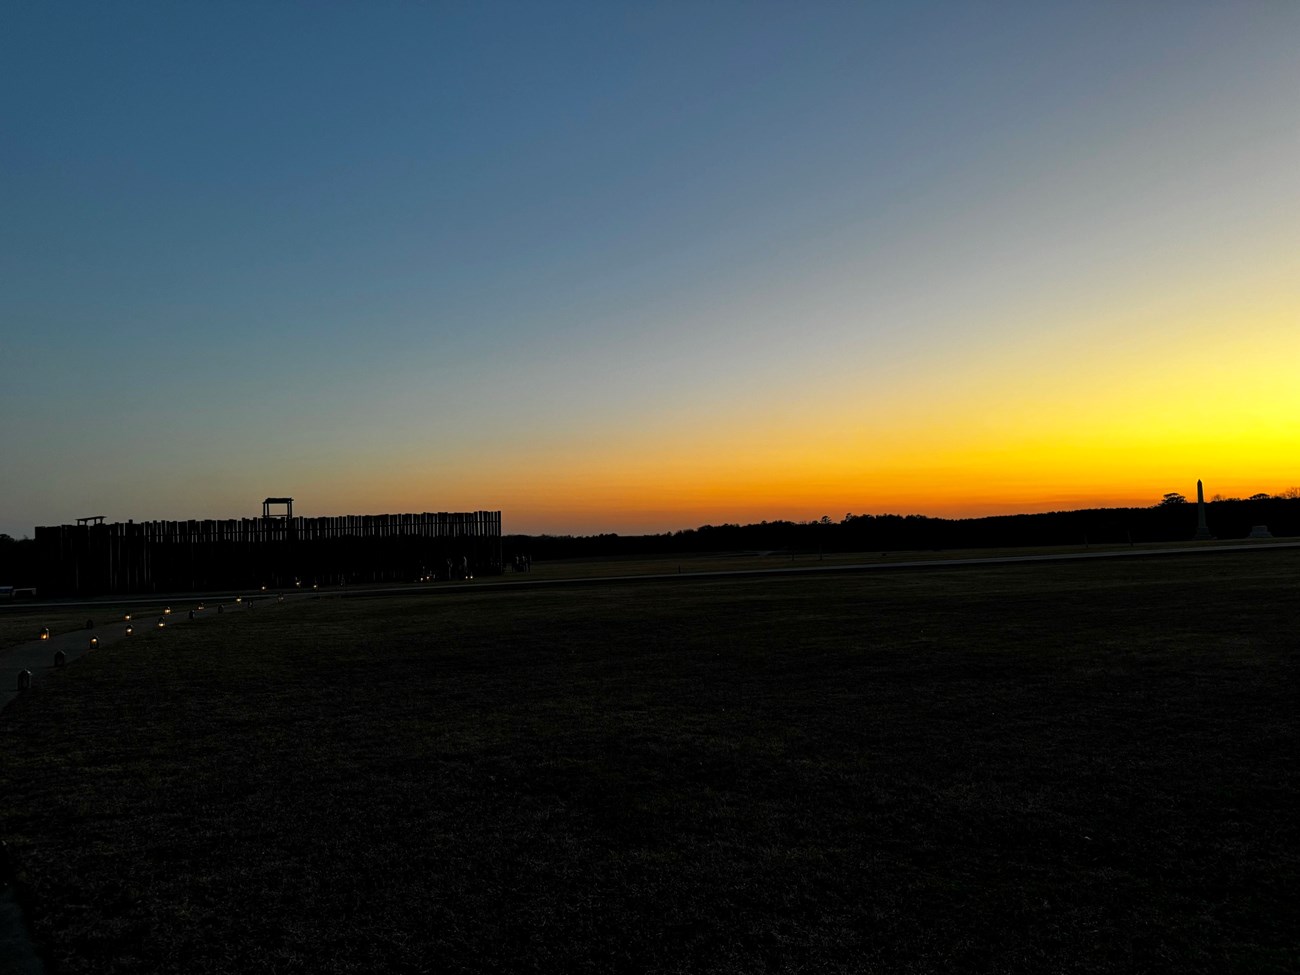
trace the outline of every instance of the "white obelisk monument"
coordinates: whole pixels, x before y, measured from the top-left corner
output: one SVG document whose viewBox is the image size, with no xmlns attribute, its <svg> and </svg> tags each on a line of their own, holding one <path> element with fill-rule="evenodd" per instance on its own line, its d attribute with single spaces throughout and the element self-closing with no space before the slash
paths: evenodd
<svg viewBox="0 0 1300 975">
<path fill-rule="evenodd" d="M 1196 532 L 1193 537 L 1193 540 L 1208 540 L 1214 537 L 1210 532 L 1207 525 L 1205 509 L 1204 495 L 1202 481 L 1198 479 L 1197 484 L 1197 498 L 1198 524 Z"/>
</svg>

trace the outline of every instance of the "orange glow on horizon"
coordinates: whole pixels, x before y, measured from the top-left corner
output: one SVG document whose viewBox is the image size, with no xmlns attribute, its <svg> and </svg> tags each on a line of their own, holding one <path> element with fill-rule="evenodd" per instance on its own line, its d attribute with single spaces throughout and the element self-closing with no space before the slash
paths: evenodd
<svg viewBox="0 0 1300 975">
<path fill-rule="evenodd" d="M 408 452 L 395 463 L 384 453 L 331 478 L 332 496 L 318 499 L 318 513 L 500 509 L 507 533 L 661 532 L 717 524 L 888 513 L 956 517 L 1101 507 L 1148 507 L 1172 490 L 1194 498 L 1196 479 L 1203 479 L 1208 497 L 1276 493 L 1300 482 L 1300 389 L 1294 365 L 1300 361 L 1300 316 L 1283 302 L 1251 309 L 1202 308 L 1195 318 L 1189 300 L 1177 300 L 1101 329 L 1060 322 L 1017 347 L 973 351 L 957 365 L 936 355 L 935 365 L 905 389 L 858 383 L 850 361 L 841 374 L 779 388 L 738 387 L 730 397 L 713 392 L 705 405 L 667 398 L 659 411 L 632 429 L 619 414 L 590 410 L 576 429 L 540 425 L 456 450 L 455 463 Z M 1135 348 L 1124 345 L 1124 328 L 1139 326 L 1176 338 Z M 1226 359 L 1223 341 L 1210 341 L 1231 326 L 1246 337 Z"/>
</svg>

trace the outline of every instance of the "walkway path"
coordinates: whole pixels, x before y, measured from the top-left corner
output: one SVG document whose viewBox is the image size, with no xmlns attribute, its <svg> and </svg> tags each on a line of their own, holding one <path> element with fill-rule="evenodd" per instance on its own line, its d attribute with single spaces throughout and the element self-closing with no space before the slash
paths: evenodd
<svg viewBox="0 0 1300 975">
<path fill-rule="evenodd" d="M 86 613 L 95 623 L 93 628 L 53 634 L 46 640 L 39 639 L 0 650 L 0 711 L 22 692 L 18 689 L 22 672 L 30 673 L 32 687 L 41 682 L 55 669 L 55 655 L 62 650 L 67 665 L 91 650 L 91 637 L 97 639 L 97 648 L 102 648 L 129 638 L 127 632 L 128 626 L 133 627 L 136 634 L 157 626 L 158 618 L 152 614 L 136 617 L 129 621 L 115 614 L 111 620 L 96 617 L 96 610 L 89 606 Z M 167 626 L 192 625 L 216 618 L 224 613 L 240 611 L 251 604 L 252 596 L 248 601 L 219 603 L 211 600 L 178 602 L 172 603 L 172 612 L 164 617 Z M 258 596 L 257 601 L 276 600 L 274 596 Z M 190 619 L 191 610 L 195 618 Z"/>
</svg>

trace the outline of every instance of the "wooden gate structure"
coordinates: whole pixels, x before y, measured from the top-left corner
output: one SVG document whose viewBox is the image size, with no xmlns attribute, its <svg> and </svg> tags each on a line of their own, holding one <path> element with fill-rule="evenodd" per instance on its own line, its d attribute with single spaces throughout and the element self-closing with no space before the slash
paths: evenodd
<svg viewBox="0 0 1300 975">
<path fill-rule="evenodd" d="M 501 571 L 501 512 L 477 511 L 305 518 L 284 516 L 229 520 L 86 523 L 35 528 L 39 572 L 38 591 L 47 596 L 81 596 L 160 592 L 211 591 L 374 582 L 408 582 L 423 578 L 456 579 L 467 573 L 489 574 Z"/>
</svg>

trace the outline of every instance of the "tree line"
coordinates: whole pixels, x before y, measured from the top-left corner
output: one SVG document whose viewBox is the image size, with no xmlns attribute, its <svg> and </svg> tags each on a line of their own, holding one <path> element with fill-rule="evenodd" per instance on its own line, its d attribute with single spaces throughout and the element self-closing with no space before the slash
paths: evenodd
<svg viewBox="0 0 1300 975">
<path fill-rule="evenodd" d="M 837 522 L 828 517 L 802 522 L 780 520 L 748 524 L 708 525 L 661 534 L 631 535 L 605 534 L 585 536 L 551 535 L 505 535 L 503 552 L 527 554 L 536 560 L 731 551 L 811 553 L 969 549 L 1013 547 L 1136 544 L 1190 540 L 1197 527 L 1196 504 L 1166 498 L 1151 507 L 1107 508 L 952 519 L 915 515 L 849 513 Z M 1275 537 L 1300 536 L 1300 490 L 1292 489 L 1280 495 L 1256 495 L 1248 499 L 1219 498 L 1205 504 L 1210 532 L 1220 539 L 1245 538 L 1256 525 L 1265 525 Z"/>
<path fill-rule="evenodd" d="M 884 552 L 1017 547 L 1135 544 L 1189 540 L 1197 526 L 1196 504 L 1172 492 L 1151 507 L 1103 508 L 957 519 L 891 514 L 847 514 L 837 522 L 828 516 L 803 522 L 783 520 L 746 524 L 707 525 L 660 534 L 630 535 L 504 535 L 501 548 L 507 561 L 519 554 L 537 560 L 734 551 L 797 553 Z M 1256 525 L 1265 525 L 1274 537 L 1300 537 L 1300 488 L 1290 488 L 1276 495 L 1257 494 L 1245 499 L 1216 497 L 1206 503 L 1208 528 L 1219 539 L 1244 539 Z M 0 534 L 0 586 L 33 587 L 38 576 L 35 541 Z"/>
</svg>

